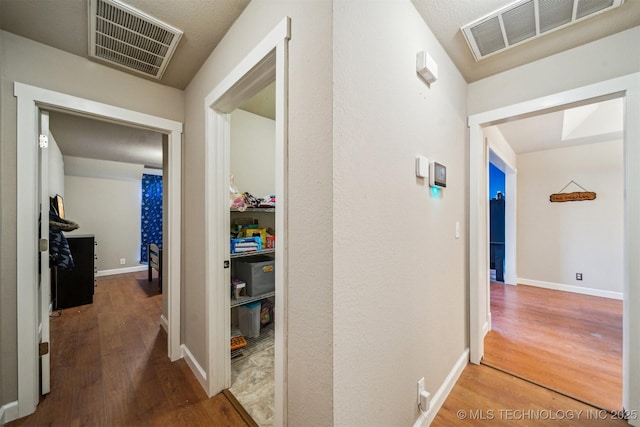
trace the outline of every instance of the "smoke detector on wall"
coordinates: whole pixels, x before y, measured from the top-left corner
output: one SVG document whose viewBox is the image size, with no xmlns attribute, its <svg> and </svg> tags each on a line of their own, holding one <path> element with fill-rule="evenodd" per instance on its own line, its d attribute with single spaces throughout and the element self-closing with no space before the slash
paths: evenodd
<svg viewBox="0 0 640 427">
<path fill-rule="evenodd" d="M 89 55 L 128 70 L 158 79 L 161 78 L 183 34 L 181 31 L 134 8 L 116 0 L 89 0 Z"/>
<path fill-rule="evenodd" d="M 518 0 L 488 15 L 462 27 L 461 29 L 476 61 L 508 49 L 601 13 L 614 9 L 622 5 L 625 0 Z"/>
</svg>

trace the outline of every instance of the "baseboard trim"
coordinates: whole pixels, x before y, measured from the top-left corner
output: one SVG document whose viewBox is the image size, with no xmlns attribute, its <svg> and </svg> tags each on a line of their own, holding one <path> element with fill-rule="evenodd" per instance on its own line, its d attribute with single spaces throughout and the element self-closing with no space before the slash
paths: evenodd
<svg viewBox="0 0 640 427">
<path fill-rule="evenodd" d="M 440 387 L 433 396 L 428 411 L 422 412 L 420 416 L 415 422 L 413 427 L 428 427 L 432 422 L 456 383 L 465 368 L 469 362 L 469 350 L 467 347 L 456 362 Z"/>
<path fill-rule="evenodd" d="M 160 317 L 160 324 L 161 326 L 165 331 L 168 335 L 168 329 L 169 325 L 168 324 L 168 320 L 163 313 Z"/>
<path fill-rule="evenodd" d="M 19 414 L 18 407 L 18 401 L 14 401 L 0 406 L 0 425 L 4 427 L 4 424 L 18 419 Z"/>
<path fill-rule="evenodd" d="M 575 293 L 593 296 L 608 298 L 612 299 L 623 300 L 623 293 L 596 289 L 556 283 L 523 278 L 518 278 L 518 282 L 519 284 L 549 289 Z"/>
<path fill-rule="evenodd" d="M 148 266 L 144 265 L 139 266 L 127 267 L 124 268 L 97 271 L 95 275 L 97 277 L 129 273 L 135 272 L 146 271 L 148 270 Z"/>
<path fill-rule="evenodd" d="M 181 349 L 185 360 L 196 378 L 202 387 L 205 391 L 208 389 L 207 384 L 207 377 L 206 372 L 199 364 L 193 355 L 185 344 L 181 344 Z"/>
</svg>

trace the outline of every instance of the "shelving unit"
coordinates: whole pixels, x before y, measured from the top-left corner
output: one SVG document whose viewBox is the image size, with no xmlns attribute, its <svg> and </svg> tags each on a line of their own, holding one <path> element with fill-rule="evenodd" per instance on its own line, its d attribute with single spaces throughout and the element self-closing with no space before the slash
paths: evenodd
<svg viewBox="0 0 640 427">
<path fill-rule="evenodd" d="M 275 291 L 264 294 L 252 297 L 241 297 L 237 299 L 232 298 L 231 301 L 231 308 L 237 307 L 243 305 L 253 302 L 262 300 L 271 297 L 275 296 Z"/>
<path fill-rule="evenodd" d="M 231 254 L 230 257 L 232 259 L 250 256 L 259 255 L 270 254 L 275 253 L 275 248 L 271 248 L 269 249 L 265 249 L 258 251 L 245 252 L 241 253 Z"/>
</svg>

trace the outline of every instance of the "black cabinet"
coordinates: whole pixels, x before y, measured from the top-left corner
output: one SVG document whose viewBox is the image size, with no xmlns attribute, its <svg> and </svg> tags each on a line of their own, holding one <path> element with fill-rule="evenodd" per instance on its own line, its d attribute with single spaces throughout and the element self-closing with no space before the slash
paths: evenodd
<svg viewBox="0 0 640 427">
<path fill-rule="evenodd" d="M 95 239 L 94 235 L 66 235 L 69 246 L 75 265 L 73 269 L 66 270 L 54 268 L 52 272 L 52 286 L 53 304 L 55 309 L 60 309 L 78 306 L 93 303 L 95 272 Z"/>
</svg>

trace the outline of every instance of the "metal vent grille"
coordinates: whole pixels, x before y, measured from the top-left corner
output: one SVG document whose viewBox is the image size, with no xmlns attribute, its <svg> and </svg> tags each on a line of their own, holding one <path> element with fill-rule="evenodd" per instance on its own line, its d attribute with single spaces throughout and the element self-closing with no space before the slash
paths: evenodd
<svg viewBox="0 0 640 427">
<path fill-rule="evenodd" d="M 623 5 L 624 0 L 519 0 L 461 28 L 476 61 L 480 60 L 525 42 L 595 15 Z"/>
<path fill-rule="evenodd" d="M 161 78 L 177 46 L 183 32 L 116 0 L 90 0 L 89 18 L 90 26 L 89 55 L 102 60 L 129 70 L 159 79 Z"/>
</svg>

